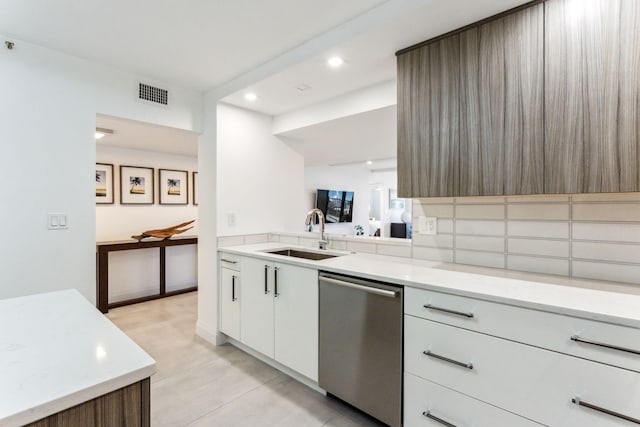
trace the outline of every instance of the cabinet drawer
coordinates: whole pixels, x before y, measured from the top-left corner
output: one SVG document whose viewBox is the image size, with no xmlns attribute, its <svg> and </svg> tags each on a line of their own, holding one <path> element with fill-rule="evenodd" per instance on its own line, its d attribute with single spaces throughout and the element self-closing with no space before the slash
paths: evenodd
<svg viewBox="0 0 640 427">
<path fill-rule="evenodd" d="M 405 370 L 418 376 L 540 423 L 552 426 L 620 426 L 620 418 L 576 405 L 571 402 L 573 398 L 640 420 L 640 374 L 630 371 L 502 339 L 410 316 L 405 316 Z"/>
<path fill-rule="evenodd" d="M 420 378 L 410 373 L 404 373 L 404 427 L 436 427 L 444 425 L 433 419 L 426 416 L 427 412 L 431 417 L 436 417 L 457 427 L 535 427 L 541 425 L 497 408 Z"/>
<path fill-rule="evenodd" d="M 564 353 L 640 372 L 640 329 L 606 323 L 485 301 L 477 299 L 407 287 L 405 291 L 405 313 L 431 320 Z M 605 344 L 615 348 L 606 347 L 598 344 Z"/>
<path fill-rule="evenodd" d="M 220 266 L 226 268 L 237 271 L 240 271 L 240 261 L 241 257 L 239 255 L 226 253 L 224 252 L 220 252 Z"/>
</svg>

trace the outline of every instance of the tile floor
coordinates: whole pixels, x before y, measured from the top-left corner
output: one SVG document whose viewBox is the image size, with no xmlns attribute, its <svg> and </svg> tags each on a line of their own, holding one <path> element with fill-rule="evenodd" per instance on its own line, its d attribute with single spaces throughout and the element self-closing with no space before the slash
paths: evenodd
<svg viewBox="0 0 640 427">
<path fill-rule="evenodd" d="M 324 396 L 230 345 L 216 347 L 195 336 L 197 294 L 193 292 L 173 297 L 109 310 L 108 317 L 157 361 L 157 371 L 151 382 L 151 423 L 152 427 L 179 426 L 272 426 L 310 427 L 317 426 L 335 427 L 378 426 L 382 425 L 334 398 Z"/>
</svg>

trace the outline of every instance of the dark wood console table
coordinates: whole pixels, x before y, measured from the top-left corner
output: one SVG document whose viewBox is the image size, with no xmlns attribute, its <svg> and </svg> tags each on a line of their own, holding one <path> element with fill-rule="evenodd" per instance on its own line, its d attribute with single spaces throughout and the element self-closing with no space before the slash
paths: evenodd
<svg viewBox="0 0 640 427">
<path fill-rule="evenodd" d="M 129 241 L 103 242 L 96 243 L 97 270 L 96 291 L 96 306 L 102 313 L 107 313 L 109 309 L 122 306 L 156 299 L 197 290 L 197 286 L 190 287 L 169 292 L 166 292 L 166 247 L 197 244 L 198 237 L 188 236 L 162 240 L 155 239 L 138 242 L 133 240 Z M 160 254 L 160 274 L 159 293 L 157 294 L 111 303 L 108 302 L 108 282 L 109 278 L 108 267 L 109 252 L 153 248 L 159 248 Z"/>
</svg>

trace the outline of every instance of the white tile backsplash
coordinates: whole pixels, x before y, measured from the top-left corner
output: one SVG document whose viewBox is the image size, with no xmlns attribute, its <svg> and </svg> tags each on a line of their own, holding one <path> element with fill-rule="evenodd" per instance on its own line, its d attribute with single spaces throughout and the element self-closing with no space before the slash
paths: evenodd
<svg viewBox="0 0 640 427">
<path fill-rule="evenodd" d="M 504 236 L 505 230 L 505 222 L 503 221 L 461 220 L 456 220 L 455 225 L 455 234 L 463 234 L 493 236 Z"/>
<path fill-rule="evenodd" d="M 636 192 L 637 193 L 605 193 L 583 194 L 577 194 L 572 196 L 573 203 L 584 202 L 622 202 L 627 201 L 636 202 L 640 202 L 640 193 Z"/>
<path fill-rule="evenodd" d="M 371 253 L 375 254 L 377 251 L 377 245 L 374 243 L 357 242 L 351 241 L 347 241 L 347 250 L 366 253 Z"/>
<path fill-rule="evenodd" d="M 377 253 L 381 255 L 394 256 L 401 257 L 410 258 L 412 250 L 411 245 L 391 245 L 377 244 Z"/>
<path fill-rule="evenodd" d="M 269 235 L 265 233 L 265 234 L 246 235 L 245 238 L 245 244 L 252 244 L 267 243 L 269 240 Z"/>
<path fill-rule="evenodd" d="M 441 248 L 453 248 L 453 235 L 451 234 L 425 235 L 421 234 L 412 234 L 412 244 L 415 246 L 438 247 Z"/>
<path fill-rule="evenodd" d="M 504 254 L 500 253 L 481 252 L 462 250 L 456 250 L 455 255 L 455 259 L 457 263 L 480 266 L 498 268 L 505 268 L 505 258 Z"/>
<path fill-rule="evenodd" d="M 245 243 L 245 236 L 240 235 L 242 236 L 224 236 L 218 237 L 218 246 L 220 247 L 224 247 L 244 245 Z"/>
<path fill-rule="evenodd" d="M 413 215 L 415 225 L 419 215 L 434 216 L 438 219 L 438 235 L 420 235 L 415 230 L 411 244 L 400 244 L 396 241 L 349 238 L 331 239 L 330 248 L 334 249 L 402 257 L 450 263 L 456 263 L 521 271 L 628 283 L 640 285 L 640 193 L 619 194 L 526 196 L 413 199 Z M 218 244 L 222 246 L 257 243 L 267 240 L 289 244 L 316 245 L 317 235 L 273 234 L 219 237 Z"/>
<path fill-rule="evenodd" d="M 453 204 L 444 205 L 440 204 L 417 204 L 414 209 L 413 216 L 417 217 L 420 216 L 434 217 L 445 218 L 453 218 L 454 214 L 454 208 Z"/>
<path fill-rule="evenodd" d="M 504 219 L 505 213 L 504 203 L 500 204 L 492 205 L 483 205 L 476 204 L 466 205 L 456 205 L 455 210 L 455 217 L 459 219 Z"/>
<path fill-rule="evenodd" d="M 453 262 L 453 249 L 433 248 L 413 246 L 413 258 L 425 260 L 439 261 L 449 263 Z"/>
<path fill-rule="evenodd" d="M 577 204 L 573 204 L 573 220 L 590 221 L 631 221 L 640 222 L 640 203 L 605 203 Z"/>
<path fill-rule="evenodd" d="M 419 200 L 414 200 L 414 216 L 431 207 L 431 212 L 447 215 L 438 217 L 438 234 L 434 236 L 413 235 L 413 257 L 422 259 L 447 260 L 458 263 L 550 274 L 626 282 L 640 285 L 640 193 L 617 194 L 557 195 L 457 198 L 449 200 L 439 198 L 437 203 L 423 203 Z M 451 210 L 454 216 L 449 218 Z"/>
<path fill-rule="evenodd" d="M 527 204 L 521 203 L 523 204 L 509 204 L 507 207 L 507 217 L 511 220 L 562 220 L 566 221 L 569 220 L 569 207 L 568 203 L 560 204 L 529 203 Z"/>
<path fill-rule="evenodd" d="M 537 255 L 568 258 L 570 254 L 568 240 L 551 240 L 535 239 L 509 238 L 507 244 L 508 252 L 512 254 Z"/>
<path fill-rule="evenodd" d="M 471 236 L 463 235 L 456 235 L 455 240 L 455 245 L 456 249 L 476 250 L 481 251 L 504 252 L 505 248 L 505 241 L 504 237 Z"/>
<path fill-rule="evenodd" d="M 569 275 L 569 259 L 546 258 L 515 255 L 508 255 L 507 260 L 507 268 L 511 270 L 523 271 L 537 273 L 560 275 L 566 276 Z"/>
<path fill-rule="evenodd" d="M 640 276 L 640 265 L 622 264 L 617 264 L 601 262 L 596 262 L 578 261 L 574 260 L 572 263 L 572 276 L 577 277 L 602 280 L 624 282 L 638 284 Z"/>
<path fill-rule="evenodd" d="M 573 242 L 573 246 L 572 250 L 574 259 L 583 259 L 598 260 L 640 264 L 640 245 L 629 244 L 596 243 L 594 242 Z"/>
<path fill-rule="evenodd" d="M 569 222 L 533 221 L 507 221 L 507 232 L 508 236 L 519 237 L 529 237 L 550 238 L 569 239 Z"/>
<path fill-rule="evenodd" d="M 574 240 L 608 241 L 613 242 L 627 242 L 640 243 L 640 224 L 610 223 L 590 223 L 574 222 L 572 225 Z"/>
</svg>

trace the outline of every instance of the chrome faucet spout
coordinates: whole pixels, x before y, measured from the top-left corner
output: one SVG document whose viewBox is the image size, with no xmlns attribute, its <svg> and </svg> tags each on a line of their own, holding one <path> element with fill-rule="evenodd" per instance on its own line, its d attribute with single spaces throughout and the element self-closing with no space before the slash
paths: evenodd
<svg viewBox="0 0 640 427">
<path fill-rule="evenodd" d="M 321 240 L 319 242 L 319 249 L 326 249 L 327 242 L 325 238 L 325 230 L 324 232 L 325 224 L 325 218 L 323 213 L 319 208 L 314 208 L 307 213 L 307 216 L 305 221 L 305 225 L 308 226 L 310 231 L 313 222 L 314 216 L 317 215 L 319 222 L 320 236 Z"/>
</svg>

